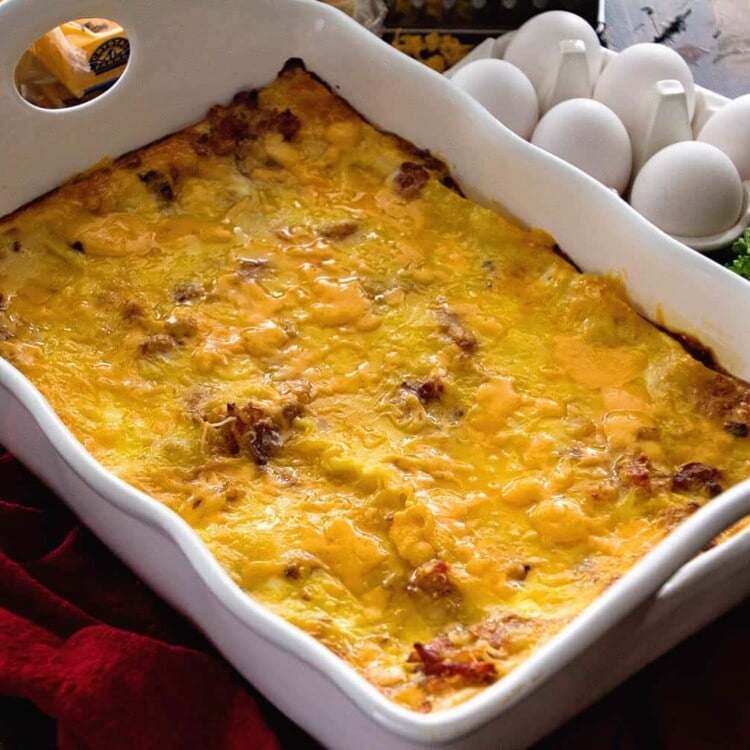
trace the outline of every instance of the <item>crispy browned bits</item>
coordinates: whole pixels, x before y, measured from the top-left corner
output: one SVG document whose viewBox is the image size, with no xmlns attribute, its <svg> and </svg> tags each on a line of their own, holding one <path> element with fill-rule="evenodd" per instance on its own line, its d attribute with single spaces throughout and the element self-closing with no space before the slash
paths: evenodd
<svg viewBox="0 0 750 750">
<path fill-rule="evenodd" d="M 168 177 L 157 170 L 148 170 L 147 172 L 138 174 L 138 178 L 158 197 L 167 202 L 173 202 L 175 198 L 173 187 Z"/>
<path fill-rule="evenodd" d="M 446 678 L 456 678 L 458 682 L 468 686 L 489 684 L 495 681 L 498 675 L 494 663 L 477 659 L 466 661 L 455 661 L 448 658 L 449 650 L 440 648 L 444 641 L 450 647 L 449 639 L 435 639 L 428 644 L 414 643 L 414 650 L 407 660 L 411 663 L 417 663 L 417 669 L 427 677 Z"/>
<path fill-rule="evenodd" d="M 401 387 L 414 393 L 418 398 L 422 404 L 426 406 L 434 402 L 440 401 L 445 394 L 445 385 L 439 378 L 433 378 L 422 383 L 412 383 L 407 381 L 403 382 Z"/>
<path fill-rule="evenodd" d="M 301 121 L 296 115 L 292 113 L 290 109 L 286 109 L 274 116 L 272 122 L 272 127 L 280 133 L 285 141 L 291 140 L 301 127 Z"/>
<path fill-rule="evenodd" d="M 137 153 L 127 154 L 118 160 L 125 168 L 134 170 L 140 168 L 143 164 L 141 155 Z"/>
<path fill-rule="evenodd" d="M 624 486 L 646 489 L 650 487 L 650 482 L 652 469 L 650 461 L 646 455 L 642 454 L 636 457 L 624 457 L 618 460 L 615 466 L 615 473 Z"/>
<path fill-rule="evenodd" d="M 747 424 L 750 420 L 750 385 L 720 373 L 716 373 L 708 381 L 701 384 L 696 390 L 696 400 L 699 407 L 711 417 L 728 421 Z"/>
<path fill-rule="evenodd" d="M 413 594 L 422 593 L 433 599 L 438 599 L 455 595 L 457 591 L 455 584 L 449 579 L 449 566 L 444 560 L 434 559 L 417 567 L 412 573 L 406 588 L 409 593 Z"/>
<path fill-rule="evenodd" d="M 280 112 L 276 110 L 263 111 L 257 126 L 259 132 L 278 132 L 286 142 L 292 140 L 301 127 L 301 120 L 288 108 Z"/>
<path fill-rule="evenodd" d="M 747 423 L 730 421 L 724 424 L 724 430 L 735 437 L 740 438 L 744 438 L 748 437 L 748 427 Z"/>
<path fill-rule="evenodd" d="M 439 331 L 444 334 L 465 354 L 470 355 L 475 353 L 478 348 L 478 340 L 474 334 L 459 317 L 459 316 L 447 309 L 441 309 L 439 316 Z"/>
<path fill-rule="evenodd" d="M 134 300 L 127 300 L 122 307 L 122 317 L 127 320 L 132 320 L 144 318 L 146 316 L 146 312 L 143 306 L 138 302 Z"/>
<path fill-rule="evenodd" d="M 247 455 L 260 465 L 266 464 L 272 455 L 276 453 L 282 445 L 282 441 L 280 425 L 261 409 L 249 403 L 240 409 L 234 404 L 227 404 L 227 416 L 236 418 L 229 425 L 237 446 L 237 452 Z"/>
<path fill-rule="evenodd" d="M 173 336 L 165 334 L 154 334 L 146 338 L 140 345 L 139 350 L 142 355 L 149 356 L 167 353 L 177 347 L 177 342 Z"/>
<path fill-rule="evenodd" d="M 192 281 L 186 281 L 177 284 L 174 288 L 172 296 L 174 301 L 178 304 L 186 304 L 204 298 L 205 292 L 203 285 L 198 282 Z"/>
<path fill-rule="evenodd" d="M 194 144 L 196 150 L 201 156 L 210 151 L 219 156 L 231 154 L 243 141 L 251 140 L 256 137 L 247 120 L 238 114 L 224 107 L 218 105 L 211 108 L 208 113 L 208 119 L 210 127 L 209 133 L 204 133 L 199 136 Z"/>
<path fill-rule="evenodd" d="M 254 89 L 247 91 L 240 91 L 233 97 L 232 104 L 243 106 L 248 109 L 256 109 L 258 106 L 258 91 Z"/>
<path fill-rule="evenodd" d="M 294 580 L 299 580 L 301 576 L 300 567 L 298 563 L 293 562 L 290 563 L 284 568 L 283 575 L 287 578 Z"/>
<path fill-rule="evenodd" d="M 672 490 L 678 492 L 700 492 L 710 497 L 714 497 L 723 491 L 720 481 L 721 473 L 718 469 L 699 462 L 690 462 L 679 468 L 672 478 Z"/>
<path fill-rule="evenodd" d="M 415 198 L 419 195 L 429 179 L 429 173 L 424 167 L 412 162 L 406 162 L 402 163 L 393 179 L 393 186 L 396 192 L 401 196 L 410 200 Z"/>
<path fill-rule="evenodd" d="M 295 392 L 291 400 L 285 403 L 278 414 L 272 414 L 251 402 L 239 407 L 234 403 L 228 403 L 218 422 L 214 422 L 204 417 L 203 420 L 210 428 L 207 433 L 208 444 L 213 452 L 229 456 L 244 456 L 251 459 L 259 466 L 265 465 L 282 448 L 284 432 L 289 429 L 293 421 L 302 414 L 305 396 L 303 392 Z"/>
</svg>

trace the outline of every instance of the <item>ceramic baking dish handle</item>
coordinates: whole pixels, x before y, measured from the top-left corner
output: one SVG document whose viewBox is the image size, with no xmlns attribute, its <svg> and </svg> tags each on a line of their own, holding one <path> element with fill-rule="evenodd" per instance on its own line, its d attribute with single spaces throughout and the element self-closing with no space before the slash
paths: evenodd
<svg viewBox="0 0 750 750">
<path fill-rule="evenodd" d="M 121 86 L 126 78 L 141 78 L 138 71 L 149 64 L 147 49 L 153 57 L 155 28 L 149 24 L 150 17 L 165 13 L 157 7 L 171 5 L 141 0 L 56 0 L 50 3 L 31 0 L 4 0 L 0 5 L 0 110 L 4 124 L 0 131 L 0 153 L 3 159 L 0 174 L 0 217 L 52 189 L 87 165 L 130 149 L 121 141 L 129 126 L 126 113 L 134 110 L 139 97 L 138 86 Z M 23 100 L 15 86 L 14 71 L 22 55 L 35 40 L 61 23 L 83 17 L 105 17 L 122 25 L 128 35 L 131 48 L 130 62 L 119 82 L 103 96 L 71 109 L 40 109 Z M 154 6 L 152 13 L 142 13 L 143 6 Z"/>
<path fill-rule="evenodd" d="M 247 22 L 232 24 L 231 19 L 204 12 L 206 19 L 196 20 L 196 6 L 153 0 L 57 0 L 48 3 L 37 0 L 4 0 L 0 5 L 0 111 L 4 120 L 0 133 L 0 217 L 69 179 L 83 167 L 123 154 L 200 118 L 205 113 L 208 90 L 215 102 L 228 98 L 241 88 L 269 80 L 280 65 L 269 35 L 251 35 L 252 28 Z M 105 17 L 123 26 L 130 42 L 130 60 L 119 80 L 105 94 L 80 105 L 65 109 L 40 109 L 25 101 L 15 88 L 14 70 L 23 53 L 33 41 L 62 22 L 84 17 Z M 175 71 L 185 71 L 184 76 L 176 76 Z M 307 4 L 301 3 L 301 14 Z"/>
<path fill-rule="evenodd" d="M 734 570 L 746 575 L 750 537 L 745 533 L 707 553 L 700 554 L 711 541 L 742 518 L 750 515 L 750 480 L 745 480 L 705 505 L 663 539 L 625 575 L 604 590 L 595 601 L 562 632 L 560 640 L 545 644 L 522 666 L 502 680 L 506 687 L 521 688 L 520 675 L 532 667 L 540 672 L 540 680 L 563 668 L 584 650 L 619 626 L 626 627 L 622 638 L 630 639 L 653 658 L 720 613 L 721 609 L 712 610 L 712 602 L 701 605 L 700 598 L 708 584 L 718 579 L 716 568 L 726 559 L 726 545 L 738 541 L 743 548 L 734 550 Z M 684 604 L 696 601 L 696 606 L 684 623 L 674 621 L 675 612 L 684 612 Z M 646 661 L 638 661 L 634 652 L 632 661 L 641 667 Z M 632 657 L 624 655 L 621 660 L 624 664 Z M 664 638 L 665 631 L 673 637 Z"/>
<path fill-rule="evenodd" d="M 713 550 L 703 552 L 716 537 L 742 519 L 750 515 L 750 480 L 745 480 L 706 505 L 679 526 L 658 546 L 656 551 L 663 551 L 668 558 L 673 553 L 672 573 L 663 579 L 662 584 L 655 593 L 656 598 L 678 599 L 693 594 L 707 578 L 715 575 Z M 716 548 L 717 552 L 725 546 L 740 542 L 745 546 L 748 540 L 738 537 L 729 540 Z"/>
</svg>

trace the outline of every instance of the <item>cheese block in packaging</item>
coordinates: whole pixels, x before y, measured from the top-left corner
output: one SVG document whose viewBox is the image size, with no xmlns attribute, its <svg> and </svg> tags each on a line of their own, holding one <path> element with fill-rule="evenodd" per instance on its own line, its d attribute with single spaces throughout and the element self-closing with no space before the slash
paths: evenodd
<svg viewBox="0 0 750 750">
<path fill-rule="evenodd" d="M 83 98 L 98 90 L 108 87 L 121 75 L 127 62 L 130 49 L 129 42 L 123 28 L 112 21 L 96 18 L 84 18 L 62 24 L 41 37 L 32 45 L 31 51 L 49 71 L 77 98 Z"/>
</svg>

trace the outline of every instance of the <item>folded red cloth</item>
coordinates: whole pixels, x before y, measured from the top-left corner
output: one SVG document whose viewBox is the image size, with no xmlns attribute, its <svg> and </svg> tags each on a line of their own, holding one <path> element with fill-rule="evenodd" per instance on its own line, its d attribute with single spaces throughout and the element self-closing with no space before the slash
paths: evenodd
<svg viewBox="0 0 750 750">
<path fill-rule="evenodd" d="M 0 462 L 0 576 L 0 695 L 25 698 L 57 721 L 59 747 L 63 750 L 215 748 L 219 750 L 273 750 L 279 746 L 242 680 L 215 653 L 197 631 L 161 601 L 103 547 L 52 494 L 7 455 Z"/>
</svg>

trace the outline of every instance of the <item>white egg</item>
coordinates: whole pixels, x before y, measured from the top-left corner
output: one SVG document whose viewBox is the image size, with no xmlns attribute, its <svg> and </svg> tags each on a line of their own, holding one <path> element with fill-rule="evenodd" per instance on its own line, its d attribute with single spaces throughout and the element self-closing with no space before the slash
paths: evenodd
<svg viewBox="0 0 750 750">
<path fill-rule="evenodd" d="M 677 52 L 660 44 L 640 43 L 625 49 L 615 58 L 610 60 L 600 75 L 594 90 L 594 98 L 612 109 L 622 121 L 634 141 L 648 124 L 651 114 L 650 110 L 655 104 L 656 83 L 669 79 L 679 81 L 684 87 L 687 100 L 689 119 L 693 116 L 695 105 L 695 84 L 689 67 Z"/>
<path fill-rule="evenodd" d="M 702 128 L 698 136 L 698 140 L 718 147 L 733 161 L 743 180 L 750 180 L 750 94 L 746 94 L 732 101 L 717 111 Z"/>
<path fill-rule="evenodd" d="M 539 108 L 537 97 L 532 85 L 524 74 L 510 63 L 495 59 L 482 59 L 471 62 L 459 70 L 451 79 L 454 84 L 471 95 L 502 123 L 518 135 L 528 140 L 538 120 Z"/>
<path fill-rule="evenodd" d="M 630 199 L 631 205 L 647 219 L 669 234 L 690 238 L 707 237 L 725 231 L 737 222 L 743 206 L 743 189 L 739 174 L 730 159 L 720 150 L 708 144 L 694 141 L 686 141 L 667 146 L 649 159 L 637 175 L 632 188 Z"/>
<path fill-rule="evenodd" d="M 581 17 L 566 11 L 550 11 L 538 15 L 526 22 L 516 31 L 505 52 L 504 59 L 521 69 L 532 83 L 540 98 L 546 93 L 556 75 L 561 56 L 559 43 L 566 40 L 582 40 L 585 46 L 591 87 L 596 82 L 602 63 L 602 49 L 595 31 Z"/>
<path fill-rule="evenodd" d="M 619 193 L 623 193 L 629 182 L 632 164 L 632 149 L 626 129 L 616 115 L 601 103 L 588 99 L 569 99 L 555 106 L 544 115 L 535 129 L 531 143 L 567 161 Z"/>
</svg>

